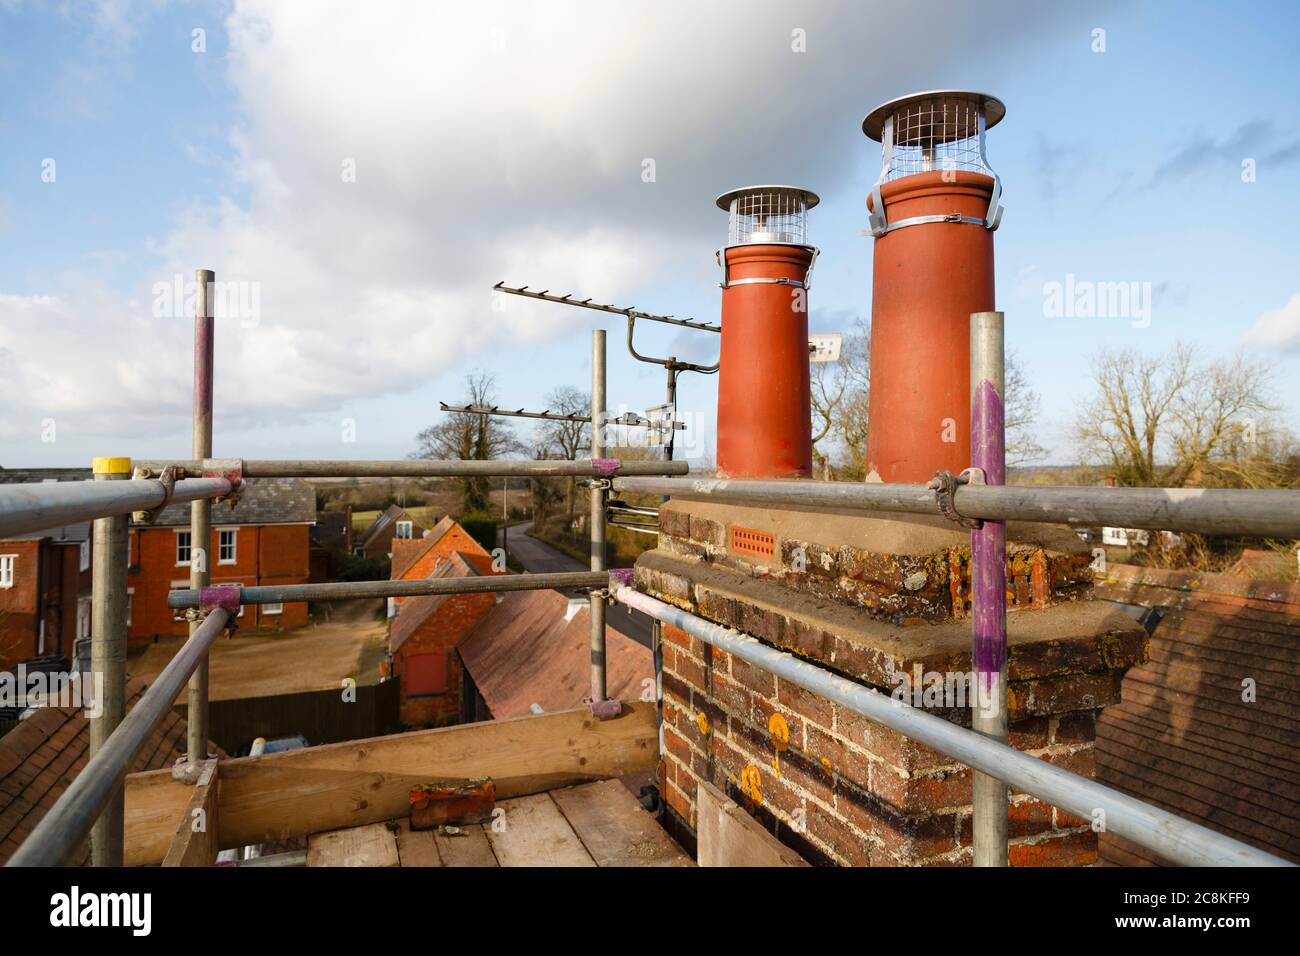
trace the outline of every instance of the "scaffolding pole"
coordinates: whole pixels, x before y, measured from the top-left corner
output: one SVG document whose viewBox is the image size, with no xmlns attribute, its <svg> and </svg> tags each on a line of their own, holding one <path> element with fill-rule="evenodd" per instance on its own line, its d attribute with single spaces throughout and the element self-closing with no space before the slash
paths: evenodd
<svg viewBox="0 0 1300 956">
<path fill-rule="evenodd" d="M 367 599 L 472 593 L 493 593 L 551 589 L 558 590 L 604 588 L 609 585 L 610 573 L 604 570 L 597 572 L 568 572 L 541 574 L 478 575 L 467 577 L 458 577 L 304 584 L 247 586 L 235 585 L 219 585 L 202 590 L 177 588 L 167 594 L 167 608 L 178 610 L 199 609 L 206 603 L 225 605 L 218 598 L 222 592 L 237 591 L 239 605 L 253 605 L 332 600 Z"/>
<path fill-rule="evenodd" d="M 214 314 L 212 297 L 215 275 L 210 270 L 196 270 L 196 311 L 194 329 L 192 453 L 197 460 L 212 457 L 214 344 Z M 190 678 L 187 695 L 187 766 L 195 770 L 208 758 L 208 702 L 209 686 L 208 657 L 205 651 Z M 191 503 L 190 572 L 191 588 L 205 588 L 210 581 L 209 555 L 211 532 L 211 500 L 204 499 Z M 188 630 L 191 641 L 200 626 L 199 621 L 190 621 Z"/>
<path fill-rule="evenodd" d="M 90 719 L 90 758 L 102 751 L 125 716 L 126 684 L 128 572 L 129 553 L 128 518 L 125 514 L 95 519 L 93 527 L 91 671 L 101 694 L 99 715 Z M 121 866 L 123 859 L 124 825 L 124 789 L 119 783 L 111 793 L 106 808 L 94 825 L 91 843 L 92 866 Z M 130 458 L 106 457 L 94 459 L 92 470 L 96 481 L 126 481 L 131 477 Z"/>
<path fill-rule="evenodd" d="M 168 503 L 185 503 L 224 496 L 235 490 L 232 482 L 223 478 L 194 478 L 176 482 L 170 494 L 162 481 L 155 479 L 130 479 L 108 483 L 89 480 L 0 485 L 0 538 L 7 538 L 31 532 L 63 527 L 81 522 L 151 510 Z"/>
<path fill-rule="evenodd" d="M 1294 539 L 1300 537 L 1300 490 L 1006 486 L 962 484 L 952 496 L 958 515 L 974 519 L 1064 524 L 1088 527 L 1101 526 Z M 787 480 L 733 480 L 727 479 L 614 477 L 613 490 L 684 498 L 777 506 L 788 505 L 845 510 L 937 515 L 935 492 L 923 484 L 888 484 Z"/>
<path fill-rule="evenodd" d="M 138 462 L 138 466 L 157 471 L 168 466 L 180 468 L 188 474 L 200 474 L 215 470 L 236 471 L 244 478 L 403 478 L 478 477 L 606 477 L 612 474 L 630 476 L 685 475 L 690 469 L 686 462 L 597 460 L 403 460 L 385 461 L 193 459 L 183 460 Z"/>
<path fill-rule="evenodd" d="M 971 713 L 973 731 L 1002 744 L 1008 741 L 1006 595 L 1006 527 L 1003 521 L 986 520 L 971 533 L 972 658 L 977 686 Z M 970 316 L 971 358 L 971 467 L 979 470 L 987 487 L 1005 485 L 1004 358 L 1003 313 L 981 311 Z M 976 769 L 973 774 L 973 863 L 981 867 L 1008 866 L 1008 797 L 1006 784 L 997 778 Z"/>
<path fill-rule="evenodd" d="M 593 459 L 602 459 L 605 453 L 604 432 L 604 418 L 606 414 L 606 332 L 602 329 L 592 330 L 591 445 Z M 591 653 L 591 697 L 593 706 L 605 701 L 607 692 L 605 622 L 606 613 L 605 596 L 608 584 L 601 588 L 593 588 L 590 593 Z M 595 482 L 590 491 L 590 567 L 592 572 L 606 571 L 606 510 L 607 482 Z"/>
</svg>

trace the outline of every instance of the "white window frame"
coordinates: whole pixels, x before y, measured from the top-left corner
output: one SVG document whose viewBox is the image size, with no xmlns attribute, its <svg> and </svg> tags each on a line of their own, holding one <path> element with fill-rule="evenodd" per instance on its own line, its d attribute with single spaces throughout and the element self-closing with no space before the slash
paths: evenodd
<svg viewBox="0 0 1300 956">
<path fill-rule="evenodd" d="M 128 627 L 132 624 L 133 596 L 134 594 L 134 588 L 128 586 L 127 591 L 126 614 L 126 623 Z"/>
<path fill-rule="evenodd" d="M 218 529 L 218 547 L 219 565 L 231 565 L 237 563 L 237 529 Z M 229 534 L 230 556 L 227 560 L 223 555 L 225 551 L 226 543 L 224 537 Z"/>
<path fill-rule="evenodd" d="M 413 521 L 408 519 L 398 520 L 395 525 L 395 537 L 404 540 L 409 540 L 413 538 Z"/>
<path fill-rule="evenodd" d="M 0 589 L 9 589 L 13 588 L 15 579 L 17 554 L 0 554 Z"/>
<path fill-rule="evenodd" d="M 265 603 L 260 605 L 262 616 L 273 616 L 282 614 L 283 610 L 283 603 Z"/>
<path fill-rule="evenodd" d="M 191 565 L 193 551 L 191 530 L 176 530 L 176 566 L 181 567 L 187 567 Z M 186 556 L 185 560 L 181 560 L 182 544 L 183 539 L 185 543 L 184 548 Z"/>
<path fill-rule="evenodd" d="M 91 556 L 91 544 L 89 539 L 80 543 L 79 550 L 79 571 L 84 572 L 90 570 Z"/>
</svg>

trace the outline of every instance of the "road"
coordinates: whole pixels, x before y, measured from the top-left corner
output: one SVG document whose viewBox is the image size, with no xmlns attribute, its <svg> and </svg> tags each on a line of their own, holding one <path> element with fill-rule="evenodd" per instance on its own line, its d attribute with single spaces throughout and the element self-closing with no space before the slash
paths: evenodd
<svg viewBox="0 0 1300 956">
<path fill-rule="evenodd" d="M 588 565 L 550 545 L 528 535 L 532 522 L 510 526 L 507 538 L 507 547 L 509 554 L 517 559 L 529 573 L 553 573 L 588 570 Z M 651 619 L 643 614 L 621 605 L 608 607 L 606 616 L 607 624 L 646 647 L 651 647 Z M 570 594 L 586 596 L 584 591 L 573 590 Z M 497 538 L 500 544 L 500 530 Z"/>
</svg>

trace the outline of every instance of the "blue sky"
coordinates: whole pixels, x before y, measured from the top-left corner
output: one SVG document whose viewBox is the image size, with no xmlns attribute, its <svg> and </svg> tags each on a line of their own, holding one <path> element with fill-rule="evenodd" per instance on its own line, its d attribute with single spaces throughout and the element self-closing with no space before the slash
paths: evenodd
<svg viewBox="0 0 1300 956">
<path fill-rule="evenodd" d="M 860 134 L 861 117 L 881 101 L 919 88 L 966 87 L 998 94 L 1009 115 L 989 136 L 989 157 L 1003 179 L 1006 214 L 996 237 L 998 304 L 1044 412 L 1038 440 L 1067 463 L 1072 410 L 1088 393 L 1087 358 L 1099 348 L 1163 349 L 1182 338 L 1213 358 L 1243 347 L 1277 365 L 1276 394 L 1288 426 L 1300 421 L 1300 83 L 1300 5 L 995 3 L 981 16 L 949 4 L 750 4 L 625 6 L 488 4 L 480 10 L 256 4 L 0 3 L 0 388 L 9 410 L 0 429 L 0 465 L 84 465 L 93 454 L 184 455 L 188 450 L 189 327 L 184 315 L 155 315 L 156 284 L 201 266 L 259 289 L 258 322 L 226 321 L 218 341 L 216 454 L 249 457 L 403 457 L 471 367 L 494 372 L 502 405 L 538 407 L 555 384 L 589 384 L 589 329 L 609 329 L 611 405 L 643 409 L 662 400 L 663 374 L 625 356 L 621 320 L 525 302 L 494 312 L 489 286 L 495 279 L 581 293 L 649 310 L 716 319 L 719 299 L 713 254 L 726 232 L 712 197 L 743 182 L 797 182 L 823 195 L 809 228 L 821 252 L 811 296 L 814 327 L 839 330 L 870 311 L 871 251 L 863 203 L 879 165 L 878 147 Z M 1148 328 L 1122 318 L 1055 318 L 1044 315 L 1044 282 L 1149 282 L 1155 296 Z M 683 377 L 681 407 L 701 426 L 693 447 L 709 452 L 716 378 Z M 640 349 L 710 361 L 717 341 L 697 333 L 647 328 Z M 807 53 L 790 50 L 791 30 L 806 30 Z M 656 182 L 640 180 L 644 157 L 656 159 Z M 357 181 L 341 182 L 340 165 L 352 159 Z M 1242 182 L 1245 159 L 1255 160 L 1255 182 Z M 55 160 L 55 182 L 41 180 L 46 158 Z M 1249 334 L 1269 312 L 1271 334 Z M 1105 52 L 1094 52 L 1096 28 L 1105 29 Z"/>
</svg>

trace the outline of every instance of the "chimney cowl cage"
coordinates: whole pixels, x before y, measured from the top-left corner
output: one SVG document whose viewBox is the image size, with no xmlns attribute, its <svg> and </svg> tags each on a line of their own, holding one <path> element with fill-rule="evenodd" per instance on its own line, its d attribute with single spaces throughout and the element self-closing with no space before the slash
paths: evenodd
<svg viewBox="0 0 1300 956">
<path fill-rule="evenodd" d="M 812 267 L 820 251 L 808 241 L 807 212 L 821 201 L 816 194 L 801 187 L 768 184 L 736 188 L 716 198 L 716 205 L 728 214 L 728 233 L 726 246 L 717 252 L 717 260 L 723 271 L 722 289 L 728 288 L 731 283 L 725 250 L 738 247 L 761 245 L 789 245 L 811 250 L 814 258 L 802 283 L 786 279 L 748 279 L 735 281 L 744 283 L 774 282 L 810 288 Z"/>
<path fill-rule="evenodd" d="M 995 231 L 1002 215 L 1000 179 L 989 163 L 986 150 L 986 132 L 1005 117 L 1006 106 L 996 97 L 983 93 L 955 90 L 938 90 L 907 95 L 882 104 L 868 114 L 862 125 L 864 135 L 882 144 L 882 165 L 872 193 L 871 228 L 877 239 L 895 228 L 933 221 L 971 222 Z M 888 224 L 880 189 L 885 183 L 928 172 L 953 173 L 962 172 L 980 174 L 993 179 L 994 187 L 987 213 L 983 220 L 964 216 L 942 217 L 921 217 Z"/>
<path fill-rule="evenodd" d="M 749 244 L 785 244 L 811 247 L 807 239 L 807 211 L 819 203 L 819 197 L 806 189 L 784 185 L 758 185 L 734 189 L 723 194 L 716 201 L 717 207 L 729 213 L 727 247 Z"/>
</svg>

